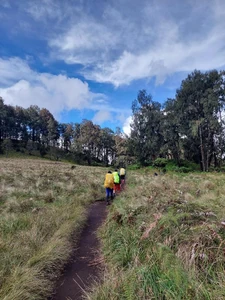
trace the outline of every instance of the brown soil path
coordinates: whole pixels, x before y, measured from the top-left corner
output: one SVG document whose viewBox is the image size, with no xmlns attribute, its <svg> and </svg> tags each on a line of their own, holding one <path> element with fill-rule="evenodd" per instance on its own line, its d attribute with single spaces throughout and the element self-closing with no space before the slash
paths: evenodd
<svg viewBox="0 0 225 300">
<path fill-rule="evenodd" d="M 100 272 L 100 265 L 95 263 L 99 258 L 99 241 L 97 237 L 96 232 L 100 225 L 102 224 L 106 217 L 106 205 L 105 201 L 97 201 L 90 206 L 89 210 L 87 223 L 82 232 L 81 233 L 81 237 L 76 251 L 74 252 L 71 263 L 69 263 L 65 270 L 63 276 L 59 280 L 57 286 L 58 286 L 55 294 L 50 300 L 77 300 L 82 299 L 83 291 L 90 287 L 94 280 L 98 280 Z"/>
</svg>

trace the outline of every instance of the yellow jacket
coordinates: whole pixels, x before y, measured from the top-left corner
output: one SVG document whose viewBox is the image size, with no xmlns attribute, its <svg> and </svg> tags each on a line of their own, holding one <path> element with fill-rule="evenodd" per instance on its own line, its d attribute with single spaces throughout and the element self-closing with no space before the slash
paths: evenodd
<svg viewBox="0 0 225 300">
<path fill-rule="evenodd" d="M 113 174 L 107 173 L 105 177 L 104 187 L 107 188 L 113 189 L 114 183 L 114 179 Z"/>
</svg>

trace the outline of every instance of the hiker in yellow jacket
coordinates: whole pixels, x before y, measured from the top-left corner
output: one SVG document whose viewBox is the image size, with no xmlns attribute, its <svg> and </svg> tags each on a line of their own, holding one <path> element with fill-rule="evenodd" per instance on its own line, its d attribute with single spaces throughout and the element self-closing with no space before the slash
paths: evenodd
<svg viewBox="0 0 225 300">
<path fill-rule="evenodd" d="M 105 175 L 105 179 L 104 186 L 106 189 L 106 197 L 107 205 L 111 204 L 109 203 L 110 199 L 113 200 L 113 193 L 114 181 L 114 177 L 111 171 L 107 171 L 109 172 Z"/>
</svg>

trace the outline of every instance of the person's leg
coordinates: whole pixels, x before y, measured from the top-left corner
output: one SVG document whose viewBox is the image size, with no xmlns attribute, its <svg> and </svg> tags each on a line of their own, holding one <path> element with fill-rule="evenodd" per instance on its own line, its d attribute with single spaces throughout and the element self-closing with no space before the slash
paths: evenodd
<svg viewBox="0 0 225 300">
<path fill-rule="evenodd" d="M 115 185 L 115 190 L 116 192 L 120 192 L 120 185 L 121 184 L 117 183 Z"/>
<path fill-rule="evenodd" d="M 125 188 L 124 187 L 125 181 L 125 175 L 121 175 L 121 189 Z"/>
<path fill-rule="evenodd" d="M 124 186 L 124 179 L 121 179 L 121 190 L 123 190 Z"/>
<path fill-rule="evenodd" d="M 114 183 L 113 190 L 113 194 L 115 198 L 116 195 L 116 184 Z"/>
<path fill-rule="evenodd" d="M 109 203 L 110 189 L 108 188 L 106 188 L 106 201 L 108 205 Z"/>
<path fill-rule="evenodd" d="M 112 201 L 113 199 L 113 189 L 110 189 L 110 197 Z"/>
</svg>

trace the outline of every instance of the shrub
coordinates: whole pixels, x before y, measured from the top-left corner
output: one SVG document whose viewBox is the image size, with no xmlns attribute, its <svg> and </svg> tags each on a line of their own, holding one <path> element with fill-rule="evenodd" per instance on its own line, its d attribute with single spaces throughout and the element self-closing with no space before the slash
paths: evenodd
<svg viewBox="0 0 225 300">
<path fill-rule="evenodd" d="M 197 164 L 196 163 L 185 160 L 182 160 L 180 164 L 180 167 L 185 167 L 191 169 L 193 171 L 198 171 L 200 170 L 200 166 Z"/>
<path fill-rule="evenodd" d="M 13 149 L 13 144 L 11 140 L 12 139 L 7 139 L 3 140 L 2 144 L 2 148 L 6 155 L 7 157 L 9 152 L 11 152 L 9 151 Z"/>
<path fill-rule="evenodd" d="M 166 167 L 165 167 L 167 171 L 173 171 L 177 172 L 186 173 L 195 171 L 199 171 L 200 169 L 199 165 L 195 164 L 195 163 L 184 160 L 181 161 L 179 165 L 173 160 L 171 160 L 167 162 Z"/>
<path fill-rule="evenodd" d="M 45 157 L 43 156 L 47 154 L 47 150 L 45 146 L 43 145 L 41 145 L 39 149 L 41 157 Z"/>
<path fill-rule="evenodd" d="M 137 170 L 141 168 L 141 165 L 137 163 L 138 164 L 133 164 L 128 166 L 127 169 L 130 170 Z"/>
<path fill-rule="evenodd" d="M 156 158 L 158 159 L 154 160 L 153 165 L 155 167 L 165 167 L 168 162 L 169 161 L 165 158 Z"/>
<path fill-rule="evenodd" d="M 177 163 L 173 160 L 168 160 L 168 161 L 165 167 L 167 171 L 173 171 L 178 167 Z"/>
<path fill-rule="evenodd" d="M 188 173 L 194 171 L 190 168 L 186 167 L 179 167 L 181 168 L 177 167 L 176 167 L 174 171 L 177 172 L 184 173 Z"/>
</svg>

